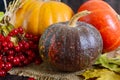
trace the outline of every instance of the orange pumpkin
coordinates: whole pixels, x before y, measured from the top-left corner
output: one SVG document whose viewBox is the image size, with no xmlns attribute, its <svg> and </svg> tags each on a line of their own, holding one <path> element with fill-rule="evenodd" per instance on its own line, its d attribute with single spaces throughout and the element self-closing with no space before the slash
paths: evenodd
<svg viewBox="0 0 120 80">
<path fill-rule="evenodd" d="M 87 10 L 91 11 L 91 14 L 83 17 L 79 19 L 81 20 L 79 21 L 83 21 L 93 25 L 99 30 L 102 36 L 104 45 L 103 44 L 104 48 L 103 46 L 103 52 L 109 52 L 114 50 L 120 46 L 120 21 L 117 15 L 118 15 L 115 11 L 109 4 L 104 1 L 100 0 L 92 0 L 88 1 L 81 5 L 79 9 L 78 8 L 78 12 L 80 12 L 84 10 Z M 93 5 L 95 6 L 90 6 Z"/>
<path fill-rule="evenodd" d="M 36 35 L 40 35 L 45 31 L 48 26 L 54 23 L 67 21 L 70 20 L 73 15 L 74 14 L 72 9 L 67 5 L 61 2 L 57 1 L 48 1 L 32 0 L 25 0 L 27 1 L 23 1 L 23 5 L 21 6 L 20 7 L 16 12 L 13 18 L 12 24 L 13 23 L 15 27 L 19 27 L 22 26 L 27 32 L 32 33 Z"/>
</svg>

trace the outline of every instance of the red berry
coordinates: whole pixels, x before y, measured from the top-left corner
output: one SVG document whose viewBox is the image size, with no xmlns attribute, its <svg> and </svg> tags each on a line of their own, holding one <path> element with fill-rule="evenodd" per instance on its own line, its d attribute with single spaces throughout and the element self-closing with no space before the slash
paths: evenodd
<svg viewBox="0 0 120 80">
<path fill-rule="evenodd" d="M 32 44 L 33 46 L 34 42 L 30 40 L 30 41 L 27 42 L 31 45 Z"/>
<path fill-rule="evenodd" d="M 18 29 L 15 29 L 12 31 L 13 35 L 17 35 L 18 33 Z"/>
<path fill-rule="evenodd" d="M 10 54 L 7 58 L 9 62 L 13 62 L 14 57 L 11 55 Z"/>
<path fill-rule="evenodd" d="M 8 45 L 9 48 L 11 48 L 15 45 L 11 42 L 9 42 Z"/>
<path fill-rule="evenodd" d="M 27 41 L 24 45 L 25 49 L 28 49 L 30 46 L 28 42 Z"/>
<path fill-rule="evenodd" d="M 29 38 L 31 38 L 32 40 L 33 36 L 32 34 L 31 34 L 29 34 Z"/>
<path fill-rule="evenodd" d="M 18 44 L 21 49 L 23 48 L 23 45 L 20 41 Z"/>
<path fill-rule="evenodd" d="M 1 44 L 5 47 L 8 45 L 7 41 L 5 41 Z"/>
<path fill-rule="evenodd" d="M 23 55 L 19 55 L 19 57 L 20 61 L 24 61 L 25 60 L 25 56 Z"/>
<path fill-rule="evenodd" d="M 11 37 L 12 36 L 6 36 L 5 39 L 5 41 L 8 41 L 6 42 L 10 41 Z"/>
<path fill-rule="evenodd" d="M 38 49 L 38 45 L 35 44 L 31 46 L 33 49 Z"/>
<path fill-rule="evenodd" d="M 12 36 L 14 35 L 13 32 L 11 32 L 7 35 Z"/>
<path fill-rule="evenodd" d="M 33 60 L 33 57 L 28 56 L 28 60 L 31 61 Z"/>
<path fill-rule="evenodd" d="M 3 55 L 0 55 L 0 61 L 2 61 L 2 59 Z"/>
<path fill-rule="evenodd" d="M 33 40 L 34 38 L 34 41 L 39 41 L 39 37 L 38 36 L 34 36 Z"/>
<path fill-rule="evenodd" d="M 28 59 L 25 59 L 23 63 L 26 65 L 30 63 L 29 62 Z"/>
<path fill-rule="evenodd" d="M 27 55 L 33 58 L 35 57 L 35 53 L 31 50 L 29 50 L 25 53 L 27 53 Z"/>
<path fill-rule="evenodd" d="M 2 50 L 2 46 L 0 44 L 0 50 Z"/>
<path fill-rule="evenodd" d="M 5 63 L 5 70 L 8 71 L 12 68 L 12 64 L 10 62 L 6 62 L 8 63 Z"/>
<path fill-rule="evenodd" d="M 0 70 L 5 66 L 4 62 L 0 61 Z"/>
<path fill-rule="evenodd" d="M 24 46 L 26 42 L 27 41 L 23 40 L 21 42 Z"/>
<path fill-rule="evenodd" d="M 3 50 L 5 52 L 7 52 L 9 48 L 6 46 L 5 46 Z"/>
<path fill-rule="evenodd" d="M 8 53 L 8 55 L 13 55 L 11 56 L 15 55 L 15 51 L 13 50 L 9 50 Z"/>
<path fill-rule="evenodd" d="M 0 34 L 0 42 L 4 41 L 5 37 L 4 36 Z"/>
<path fill-rule="evenodd" d="M 15 46 L 15 49 L 18 53 L 20 50 L 20 46 Z"/>
<path fill-rule="evenodd" d="M 3 36 L 4 37 L 1 33 L 0 36 L 0 40 Z"/>
<path fill-rule="evenodd" d="M 0 70 L 0 76 L 2 77 L 6 75 L 6 71 L 4 70 Z"/>
<path fill-rule="evenodd" d="M 7 56 L 4 55 L 2 59 L 4 62 L 7 62 Z"/>
<path fill-rule="evenodd" d="M 22 34 L 24 33 L 22 32 L 24 32 L 22 27 L 19 27 L 18 30 L 19 33 Z"/>
<path fill-rule="evenodd" d="M 26 38 L 29 38 L 29 34 L 27 32 L 25 35 Z"/>
<path fill-rule="evenodd" d="M 14 65 L 19 65 L 20 64 L 20 60 L 19 57 L 14 57 L 13 62 Z"/>
<path fill-rule="evenodd" d="M 35 64 L 39 65 L 39 64 L 43 63 L 42 62 L 41 58 L 37 58 L 35 61 Z"/>
</svg>

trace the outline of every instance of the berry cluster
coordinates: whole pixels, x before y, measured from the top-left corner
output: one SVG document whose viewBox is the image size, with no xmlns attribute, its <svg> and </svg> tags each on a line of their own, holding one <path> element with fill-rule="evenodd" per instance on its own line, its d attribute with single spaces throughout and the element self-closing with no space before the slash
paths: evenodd
<svg viewBox="0 0 120 80">
<path fill-rule="evenodd" d="M 35 62 L 37 64 L 41 63 L 41 58 L 37 55 L 39 55 L 38 47 L 39 37 L 31 34 L 25 33 L 25 31 L 20 27 L 21 28 L 13 29 L 12 32 L 11 30 L 7 36 L 5 36 L 2 34 L 0 34 L 0 76 L 5 76 L 8 71 L 13 67 L 20 66 L 24 66 L 29 64 L 33 62 Z"/>
</svg>

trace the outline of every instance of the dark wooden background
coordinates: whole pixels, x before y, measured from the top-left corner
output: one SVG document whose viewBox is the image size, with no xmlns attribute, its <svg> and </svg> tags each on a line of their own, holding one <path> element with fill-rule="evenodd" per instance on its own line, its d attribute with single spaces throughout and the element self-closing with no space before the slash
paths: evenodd
<svg viewBox="0 0 120 80">
<path fill-rule="evenodd" d="M 79 6 L 86 1 L 88 0 L 60 0 L 63 2 L 67 4 L 76 12 Z M 103 0 L 105 1 L 111 5 L 116 11 L 116 12 L 120 14 L 120 0 Z M 5 11 L 4 8 L 3 0 L 0 0 L 0 11 Z M 8 3 L 11 1 L 14 1 L 12 0 L 7 0 L 7 4 Z M 93 6 L 92 4 L 91 6 Z"/>
<path fill-rule="evenodd" d="M 61 1 L 66 3 L 67 4 L 76 12 L 80 5 L 86 1 L 88 0 L 61 0 Z M 105 1 L 113 7 L 116 11 L 116 12 L 120 14 L 120 0 L 103 0 Z M 95 5 L 90 5 L 93 6 Z"/>
</svg>

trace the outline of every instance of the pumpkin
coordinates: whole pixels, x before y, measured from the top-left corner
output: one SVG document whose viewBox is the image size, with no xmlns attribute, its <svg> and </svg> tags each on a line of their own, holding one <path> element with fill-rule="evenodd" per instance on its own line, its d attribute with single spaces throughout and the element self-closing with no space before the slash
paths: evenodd
<svg viewBox="0 0 120 80">
<path fill-rule="evenodd" d="M 50 26 L 42 35 L 39 42 L 39 51 L 40 55 L 44 61 L 50 64 L 55 67 L 59 70 L 64 71 L 76 71 L 85 69 L 91 66 L 99 56 L 102 52 L 103 44 L 101 36 L 99 32 L 96 28 L 89 24 L 84 22 L 81 22 L 77 21 L 79 17 L 84 16 L 90 14 L 90 12 L 88 11 L 83 11 L 73 16 L 73 18 L 69 21 L 65 22 L 61 22 L 51 25 Z"/>
<path fill-rule="evenodd" d="M 23 0 L 22 3 L 18 9 L 17 9 L 11 22 L 16 28 L 21 26 L 22 27 L 29 33 L 31 33 L 37 35 L 41 35 L 48 26 L 54 23 L 65 21 L 66 21 L 70 20 L 73 15 L 74 14 L 72 9 L 67 5 L 61 2 L 57 1 L 53 1 L 47 0 L 48 1 L 36 0 Z"/>
<path fill-rule="evenodd" d="M 107 9 L 112 10 L 110 11 L 117 15 L 116 11 L 106 2 L 102 0 L 89 0 L 87 1 L 86 2 L 82 4 L 78 10 L 78 12 L 80 8 L 81 12 L 83 10 L 91 10 L 89 11 L 93 10 L 91 11 L 95 10 L 102 9 Z M 91 6 L 91 4 L 93 5 L 95 6 Z M 83 4 L 84 4 L 84 5 L 83 6 Z"/>
<path fill-rule="evenodd" d="M 92 13 L 86 16 L 80 18 L 79 21 L 87 22 L 87 23 L 91 24 L 98 29 L 102 36 L 103 40 L 103 52 L 109 52 L 114 50 L 120 46 L 120 23 L 119 19 L 117 15 L 119 15 L 111 8 L 113 7 L 109 7 L 111 6 L 105 2 L 101 0 L 92 0 L 88 1 L 82 4 L 78 10 L 78 12 L 85 10 L 88 10 L 92 12 Z M 90 5 L 94 5 L 95 6 L 90 6 Z"/>
</svg>

